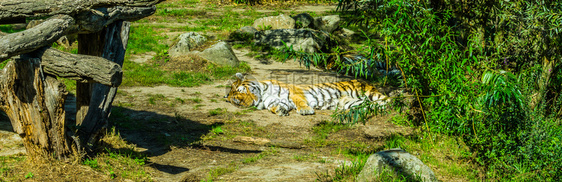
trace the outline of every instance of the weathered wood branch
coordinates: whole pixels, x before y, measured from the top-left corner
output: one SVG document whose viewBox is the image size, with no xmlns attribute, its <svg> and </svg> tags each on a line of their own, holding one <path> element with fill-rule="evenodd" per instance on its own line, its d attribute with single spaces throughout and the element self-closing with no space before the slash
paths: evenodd
<svg viewBox="0 0 562 182">
<path fill-rule="evenodd" d="M 153 14 L 156 10 L 155 6 L 149 7 L 125 7 L 115 6 L 117 7 L 105 8 L 100 8 L 97 10 L 89 10 L 76 15 L 77 22 L 71 16 L 65 15 L 59 15 L 52 17 L 46 21 L 32 28 L 21 32 L 9 34 L 4 36 L 0 35 L 0 61 L 2 61 L 16 55 L 30 52 L 42 47 L 51 45 L 61 37 L 67 34 L 82 33 L 80 34 L 99 32 L 106 26 L 118 20 L 125 20 L 130 21 L 139 19 Z"/>
<path fill-rule="evenodd" d="M 72 31 L 77 31 L 72 33 L 81 33 L 81 34 L 98 32 L 106 26 L 116 21 L 116 20 L 133 21 L 149 16 L 156 12 L 156 6 L 146 7 L 139 7 L 117 6 L 107 8 L 102 8 L 94 9 L 82 12 L 75 16 L 77 23 L 77 28 Z"/>
<path fill-rule="evenodd" d="M 67 34 L 71 26 L 74 25 L 74 19 L 67 15 L 59 15 L 50 18 L 44 22 L 30 29 L 20 32 L 5 35 L 0 37 L 0 62 L 11 57 L 17 55 L 30 52 L 42 47 L 49 45 L 56 41 L 61 37 Z"/>
<path fill-rule="evenodd" d="M 113 100 L 117 93 L 117 86 L 109 86 L 98 84 L 93 84 L 92 89 L 92 95 L 90 101 L 89 109 L 85 117 L 81 122 L 76 122 L 80 129 L 78 133 L 83 146 L 88 146 L 92 145 L 99 140 L 99 137 L 102 136 L 107 126 L 109 114 L 110 113 Z M 119 65 L 123 65 L 128 39 L 128 35 L 130 28 L 130 23 L 125 21 L 117 21 L 108 26 L 107 26 L 105 34 L 105 42 L 102 54 L 103 57 L 114 62 Z"/>
<path fill-rule="evenodd" d="M 145 7 L 152 6 L 162 1 L 163 0 L 39 0 L 4 0 L 0 2 L 0 23 L 7 22 L 12 22 L 15 20 L 19 20 L 32 17 L 40 17 L 51 16 L 59 14 L 64 14 L 73 15 L 86 10 L 100 7 L 123 6 Z"/>
<path fill-rule="evenodd" d="M 15 132 L 19 134 L 23 139 L 28 155 L 33 158 L 40 157 L 45 155 L 54 156 L 60 159 L 64 159 L 72 155 L 72 150 L 66 133 L 65 122 L 65 114 L 64 105 L 67 92 L 64 85 L 54 78 L 42 75 L 40 65 L 40 59 L 34 58 L 23 60 L 13 60 L 9 62 L 0 74 L 0 107 L 9 117 Z"/>
<path fill-rule="evenodd" d="M 118 64 L 110 61 L 101 57 L 67 53 L 51 48 L 43 48 L 25 55 L 22 55 L 22 59 L 28 56 L 36 57 L 41 59 L 41 65 L 45 73 L 86 83 L 98 83 L 110 86 L 119 86 L 121 83 L 122 73 L 121 66 Z"/>
</svg>

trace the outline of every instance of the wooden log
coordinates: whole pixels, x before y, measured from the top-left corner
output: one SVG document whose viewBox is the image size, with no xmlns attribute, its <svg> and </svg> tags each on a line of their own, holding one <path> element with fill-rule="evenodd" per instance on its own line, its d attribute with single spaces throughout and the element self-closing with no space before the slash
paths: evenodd
<svg viewBox="0 0 562 182">
<path fill-rule="evenodd" d="M 60 77 L 72 79 L 84 83 L 98 83 L 110 86 L 119 86 L 121 83 L 122 73 L 121 66 L 104 58 L 94 56 L 75 54 L 64 52 L 51 48 L 43 48 L 22 56 L 21 57 L 25 59 L 34 58 L 41 58 L 41 65 L 44 73 Z"/>
<path fill-rule="evenodd" d="M 70 27 L 74 24 L 74 20 L 71 16 L 65 15 L 58 15 L 48 19 L 44 22 L 30 29 L 20 32 L 5 35 L 0 37 L 0 61 L 2 61 L 16 55 L 31 52 L 39 48 L 52 45 L 52 43 L 56 41 L 61 37 L 67 34 Z"/>
<path fill-rule="evenodd" d="M 110 113 L 113 100 L 117 93 L 117 86 L 109 86 L 101 84 L 93 84 L 92 93 L 89 109 L 83 121 L 79 124 L 80 132 L 78 132 L 80 138 L 83 146 L 93 146 L 105 132 L 108 122 L 109 113 Z M 125 21 L 118 21 L 106 27 L 105 45 L 103 50 L 102 57 L 112 61 L 121 66 L 123 65 L 128 39 L 128 35 L 130 28 L 130 23 Z"/>
<path fill-rule="evenodd" d="M 91 33 L 101 31 L 103 28 L 117 20 L 134 21 L 154 14 L 156 10 L 156 6 L 146 7 L 134 7 L 118 6 L 114 6 L 116 7 L 94 9 L 82 12 L 75 16 L 78 25 L 77 29 L 72 30 L 82 34 L 87 33 Z"/>
<path fill-rule="evenodd" d="M 105 43 L 105 30 L 89 34 L 78 34 L 78 53 L 83 54 L 95 56 L 101 56 L 103 51 L 103 47 Z M 76 120 L 75 122 L 77 126 L 81 125 L 88 112 L 92 95 L 92 83 L 76 83 Z M 81 143 L 85 143 L 84 139 L 80 138 Z"/>
<path fill-rule="evenodd" d="M 18 54 L 28 53 L 42 47 L 51 45 L 61 37 L 67 34 L 76 34 L 74 33 L 86 34 L 98 32 L 108 25 L 118 20 L 126 20 L 130 21 L 139 19 L 153 14 L 156 10 L 155 6 L 149 7 L 125 7 L 115 6 L 117 7 L 105 8 L 100 8 L 96 10 L 90 10 L 82 12 L 76 15 L 76 21 L 71 16 L 65 15 L 59 15 L 52 17 L 46 21 L 32 28 L 21 32 L 5 35 L 0 37 L 0 62 Z"/>
<path fill-rule="evenodd" d="M 53 156 L 61 160 L 70 158 L 73 152 L 72 147 L 72 139 L 66 135 L 64 102 L 67 93 L 63 84 L 59 82 L 54 78 L 42 74 L 40 66 L 40 59 L 34 58 L 22 60 L 16 59 L 8 62 L 6 66 L 0 74 L 0 107 L 7 115 L 10 119 L 14 131 L 19 134 L 22 138 L 28 154 L 33 159 L 41 158 L 47 156 Z"/>
<path fill-rule="evenodd" d="M 152 6 L 162 1 L 163 0 L 43 0 L 39 1 L 35 0 L 4 0 L 0 2 L 0 24 L 3 24 L 17 20 L 34 17 L 40 17 L 51 16 L 59 14 L 66 14 L 71 15 L 79 13 L 86 10 L 101 7 L 123 6 L 140 7 L 145 7 Z"/>
</svg>

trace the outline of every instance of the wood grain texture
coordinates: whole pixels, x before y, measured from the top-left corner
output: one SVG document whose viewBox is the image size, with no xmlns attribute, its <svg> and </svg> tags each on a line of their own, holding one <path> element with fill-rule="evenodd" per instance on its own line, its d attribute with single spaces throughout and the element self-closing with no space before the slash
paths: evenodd
<svg viewBox="0 0 562 182">
<path fill-rule="evenodd" d="M 64 85 L 54 78 L 45 75 L 41 72 L 40 65 L 40 59 L 34 58 L 28 59 L 17 59 L 9 61 L 0 74 L 0 107 L 10 119 L 15 132 L 19 134 L 22 138 L 28 154 L 31 158 L 42 157 L 46 155 L 53 156 L 59 159 L 66 159 L 72 154 L 71 145 L 69 145 L 65 125 L 65 115 L 64 104 L 67 93 Z"/>
<path fill-rule="evenodd" d="M 108 123 L 108 119 L 111 109 L 112 103 L 117 93 L 117 86 L 109 86 L 101 84 L 92 84 L 92 96 L 90 100 L 89 110 L 82 122 L 78 124 L 80 129 L 79 136 L 82 140 L 82 146 L 94 146 L 95 144 L 105 132 Z M 119 21 L 110 25 L 106 28 L 105 39 L 105 45 L 103 49 L 102 57 L 112 61 L 122 67 L 128 40 L 128 35 L 130 28 L 130 23 L 125 21 Z"/>
<path fill-rule="evenodd" d="M 31 52 L 39 48 L 52 45 L 52 43 L 56 41 L 61 37 L 67 34 L 72 25 L 74 25 L 74 20 L 71 16 L 65 15 L 58 15 L 48 19 L 44 22 L 30 29 L 23 31 L 15 33 L 5 35 L 0 37 L 0 61 L 2 61 L 16 55 Z"/>
<path fill-rule="evenodd" d="M 92 9 L 79 13 L 74 17 L 67 15 L 58 15 L 52 17 L 40 24 L 24 31 L 10 34 L 2 35 L 0 33 L 0 62 L 18 54 L 28 53 L 42 47 L 51 45 L 64 35 L 77 33 L 82 34 L 87 34 L 99 32 L 108 25 L 116 21 L 121 20 L 130 21 L 140 19 L 144 17 L 152 15 L 156 10 L 155 6 L 147 7 L 128 7 L 116 6 L 116 7 Z"/>
<path fill-rule="evenodd" d="M 163 0 L 4 0 L 0 2 L 0 24 L 10 22 L 16 21 L 27 18 L 36 17 L 43 17 L 61 14 L 74 15 L 89 9 L 94 9 L 98 7 L 128 6 L 133 7 L 145 7 L 152 6 L 162 1 Z"/>
<path fill-rule="evenodd" d="M 25 55 L 20 56 L 23 58 L 41 58 L 41 65 L 44 73 L 60 77 L 76 80 L 83 83 L 98 83 L 111 86 L 118 86 L 121 84 L 122 72 L 121 66 L 102 57 L 68 53 L 52 48 L 43 48 Z"/>
</svg>

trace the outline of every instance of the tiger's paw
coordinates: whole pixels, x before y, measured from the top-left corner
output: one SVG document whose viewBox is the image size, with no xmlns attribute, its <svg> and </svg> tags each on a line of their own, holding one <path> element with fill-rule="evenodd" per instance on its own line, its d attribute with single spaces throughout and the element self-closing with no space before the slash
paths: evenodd
<svg viewBox="0 0 562 182">
<path fill-rule="evenodd" d="M 275 114 L 279 115 L 280 116 L 288 116 L 289 114 L 289 110 L 282 107 L 276 106 L 272 107 L 268 109 Z"/>
<path fill-rule="evenodd" d="M 280 116 L 289 116 L 289 113 L 287 112 L 278 112 L 277 114 Z"/>
<path fill-rule="evenodd" d="M 303 115 L 311 115 L 315 113 L 313 109 L 311 108 L 307 109 L 303 109 L 297 110 L 297 113 Z"/>
</svg>

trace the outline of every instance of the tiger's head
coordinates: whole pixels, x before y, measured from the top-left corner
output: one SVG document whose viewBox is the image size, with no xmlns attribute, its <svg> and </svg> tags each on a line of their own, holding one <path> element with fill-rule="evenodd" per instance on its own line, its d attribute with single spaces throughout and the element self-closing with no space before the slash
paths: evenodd
<svg viewBox="0 0 562 182">
<path fill-rule="evenodd" d="M 225 97 L 227 101 L 237 106 L 248 107 L 257 106 L 261 100 L 261 91 L 259 83 L 256 81 L 251 81 L 246 79 L 244 75 L 240 73 L 236 73 L 237 80 L 232 83 L 230 90 Z"/>
</svg>

